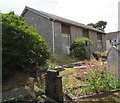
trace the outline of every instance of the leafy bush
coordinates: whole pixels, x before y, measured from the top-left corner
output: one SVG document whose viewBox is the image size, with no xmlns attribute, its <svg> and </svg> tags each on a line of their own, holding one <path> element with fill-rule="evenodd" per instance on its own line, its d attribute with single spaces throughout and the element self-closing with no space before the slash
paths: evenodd
<svg viewBox="0 0 120 103">
<path fill-rule="evenodd" d="M 40 67 L 40 71 L 42 72 L 46 72 L 48 68 L 49 67 L 42 66 L 44 67 Z"/>
<path fill-rule="evenodd" d="M 70 47 L 71 54 L 76 57 L 82 59 L 88 59 L 90 57 L 90 53 L 88 51 L 86 47 L 86 43 L 89 43 L 91 46 L 93 44 L 92 40 L 91 40 L 88 38 L 79 38 L 75 39 Z"/>
<path fill-rule="evenodd" d="M 10 71 L 14 71 L 22 68 L 26 68 L 32 66 L 35 62 L 43 63 L 50 57 L 50 53 L 46 44 L 43 38 L 35 31 L 33 27 L 28 27 L 25 21 L 22 17 L 15 15 L 14 12 L 9 12 L 11 13 L 2 14 L 2 48 L 3 68 L 3 76 L 8 75 L 9 72 L 10 74 Z"/>
<path fill-rule="evenodd" d="M 97 92 L 104 91 L 108 91 L 114 89 L 116 89 L 116 82 L 112 75 L 111 75 L 108 73 L 103 71 L 99 71 L 101 72 L 90 74 L 92 75 L 88 77 L 88 81 L 86 82 L 89 82 L 88 85 L 89 90 L 92 91 Z"/>
<path fill-rule="evenodd" d="M 103 57 L 107 56 L 107 51 L 104 52 L 100 52 L 96 51 L 95 54 L 97 54 L 98 57 Z"/>
<path fill-rule="evenodd" d="M 104 64 L 104 67 L 100 68 L 94 68 L 92 67 L 88 68 L 87 73 L 88 73 L 84 79 L 83 77 L 84 82 L 86 86 L 87 87 L 83 88 L 90 92 L 94 92 L 109 91 L 115 89 L 120 88 L 120 84 L 119 86 L 120 80 L 113 77 L 114 76 L 110 74 L 106 66 Z"/>
</svg>

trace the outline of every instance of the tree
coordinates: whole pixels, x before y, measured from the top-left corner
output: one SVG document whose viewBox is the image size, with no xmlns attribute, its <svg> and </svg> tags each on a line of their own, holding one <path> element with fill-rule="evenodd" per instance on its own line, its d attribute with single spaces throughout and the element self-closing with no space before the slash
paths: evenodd
<svg viewBox="0 0 120 103">
<path fill-rule="evenodd" d="M 99 21 L 98 22 L 94 24 L 95 23 L 89 23 L 88 26 L 93 26 L 91 27 L 96 28 L 104 32 L 105 27 L 106 29 L 107 22 L 105 21 L 101 21 L 103 20 Z"/>
<path fill-rule="evenodd" d="M 28 27 L 24 19 L 20 16 L 15 15 L 14 12 L 9 12 L 11 13 L 2 14 L 2 54 L 3 62 L 2 60 L 3 70 L 3 77 L 6 73 L 7 75 L 7 71 L 9 72 L 14 70 L 26 68 L 31 66 L 35 63 L 37 62 L 39 63 L 43 63 L 50 57 L 50 53 L 46 44 L 44 40 L 41 35 L 37 33 L 33 27 Z"/>
<path fill-rule="evenodd" d="M 90 44 L 91 46 L 93 44 L 92 40 L 91 40 L 88 38 L 82 37 L 84 38 L 76 38 L 73 42 L 70 47 L 71 54 L 78 58 L 82 60 L 84 59 L 88 59 L 89 57 L 89 53 L 86 47 L 86 42 Z"/>
<path fill-rule="evenodd" d="M 96 25 L 92 23 L 89 23 L 88 26 L 93 26 L 91 27 L 96 28 Z"/>
</svg>

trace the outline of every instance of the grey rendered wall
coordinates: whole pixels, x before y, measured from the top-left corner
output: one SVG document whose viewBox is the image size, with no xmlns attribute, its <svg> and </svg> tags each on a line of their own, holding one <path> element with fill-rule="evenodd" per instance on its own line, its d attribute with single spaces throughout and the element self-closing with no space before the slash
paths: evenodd
<svg viewBox="0 0 120 103">
<path fill-rule="evenodd" d="M 78 27 L 74 26 L 71 26 L 71 42 L 76 38 L 82 38 L 82 29 Z"/>
<path fill-rule="evenodd" d="M 55 52 L 58 53 L 62 53 L 62 39 L 61 26 L 61 22 L 55 21 L 54 22 L 54 29 L 55 39 L 54 43 L 55 45 Z M 81 38 L 82 36 L 82 29 L 78 27 L 74 26 L 72 26 L 70 27 L 71 37 L 71 44 L 72 42 L 75 38 Z"/>
<path fill-rule="evenodd" d="M 53 38 L 55 38 L 54 42 L 55 46 L 55 52 L 58 53 L 62 53 L 62 40 L 61 27 L 61 23 L 60 22 L 54 21 L 54 33 L 55 37 Z"/>
<path fill-rule="evenodd" d="M 24 17 L 26 18 L 27 23 L 29 26 L 33 26 L 37 31 L 45 40 L 48 46 L 50 51 L 52 51 L 53 47 L 53 44 L 52 39 L 53 41 L 52 37 L 53 39 L 52 34 L 52 22 L 48 19 L 35 13 L 28 10 L 27 10 L 23 16 Z"/>
<path fill-rule="evenodd" d="M 89 37 L 93 42 L 93 46 L 90 47 L 90 52 L 92 53 L 96 51 L 97 51 L 97 32 L 91 31 L 89 29 Z"/>
<path fill-rule="evenodd" d="M 102 34 L 102 41 L 103 51 L 107 50 L 106 49 L 106 38 L 104 34 Z"/>
</svg>

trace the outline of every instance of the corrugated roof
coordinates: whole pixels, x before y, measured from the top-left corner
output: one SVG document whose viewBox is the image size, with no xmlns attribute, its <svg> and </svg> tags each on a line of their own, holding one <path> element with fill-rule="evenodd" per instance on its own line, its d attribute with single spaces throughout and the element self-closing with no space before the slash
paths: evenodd
<svg viewBox="0 0 120 103">
<path fill-rule="evenodd" d="M 90 26 L 88 26 L 84 24 L 80 23 L 67 19 L 66 19 L 62 17 L 57 16 L 49 13 L 38 10 L 36 10 L 32 8 L 26 6 L 24 10 L 21 15 L 23 16 L 26 10 L 29 10 L 43 16 L 49 19 L 51 19 L 62 22 L 73 25 L 77 26 L 91 30 L 101 33 L 105 34 L 107 34 L 103 32 Z"/>
</svg>

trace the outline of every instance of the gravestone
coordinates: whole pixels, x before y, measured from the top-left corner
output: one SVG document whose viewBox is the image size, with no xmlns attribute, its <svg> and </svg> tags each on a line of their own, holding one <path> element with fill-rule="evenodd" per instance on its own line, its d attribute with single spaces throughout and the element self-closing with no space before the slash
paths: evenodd
<svg viewBox="0 0 120 103">
<path fill-rule="evenodd" d="M 53 99 L 59 103 L 63 103 L 63 99 L 62 84 L 62 77 L 59 76 L 59 72 L 56 70 L 48 70 L 47 72 L 45 82 L 46 80 L 46 96 L 47 96 Z"/>
<path fill-rule="evenodd" d="M 119 78 L 120 76 L 120 51 L 115 47 L 111 47 L 108 52 L 107 55 L 108 68 L 110 72 L 115 78 Z"/>
</svg>

